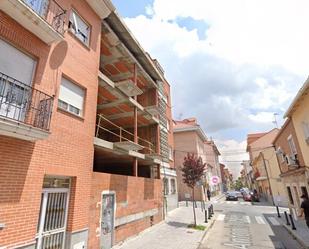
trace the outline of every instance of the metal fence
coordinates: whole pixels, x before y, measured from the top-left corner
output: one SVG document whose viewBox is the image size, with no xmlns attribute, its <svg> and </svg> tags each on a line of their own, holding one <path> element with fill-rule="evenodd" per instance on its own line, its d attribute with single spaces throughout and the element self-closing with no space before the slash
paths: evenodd
<svg viewBox="0 0 309 249">
<path fill-rule="evenodd" d="M 50 123 L 52 112 L 53 101 L 53 97 L 46 94 L 38 90 L 15 79 L 0 72 L 0 118 L 3 117 L 13 120 L 42 129 L 48 131 L 50 127 Z"/>
<path fill-rule="evenodd" d="M 59 33 L 62 34 L 64 33 L 65 15 L 66 11 L 54 0 L 23 0 L 27 5 L 41 17 Z"/>
<path fill-rule="evenodd" d="M 123 128 L 117 125 L 111 121 L 109 120 L 101 114 L 99 114 L 98 117 L 97 122 L 96 133 L 96 137 L 112 142 L 120 142 L 129 141 L 134 142 L 134 134 Z M 151 154 L 155 153 L 155 149 L 154 145 L 150 142 L 146 140 L 139 137 L 138 138 L 138 144 L 144 147 L 143 151 L 147 154 Z"/>
</svg>

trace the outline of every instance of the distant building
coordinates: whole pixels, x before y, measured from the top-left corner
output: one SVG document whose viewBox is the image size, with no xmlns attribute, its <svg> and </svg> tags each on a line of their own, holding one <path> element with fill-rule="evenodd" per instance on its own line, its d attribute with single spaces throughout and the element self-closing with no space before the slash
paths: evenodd
<svg viewBox="0 0 309 249">
<path fill-rule="evenodd" d="M 303 194 L 308 194 L 309 190 L 309 172 L 308 168 L 309 164 L 309 114 L 308 110 L 309 104 L 309 78 L 307 80 L 299 91 L 286 112 L 284 116 L 287 120 L 282 129 L 275 142 L 279 164 L 282 171 L 281 176 L 285 185 L 289 200 L 289 204 L 292 209 L 296 211 L 299 207 L 300 203 L 300 196 Z"/>
<path fill-rule="evenodd" d="M 259 195 L 269 202 L 277 205 L 283 206 L 287 206 L 287 202 L 286 193 L 283 186 L 280 176 L 280 169 L 277 161 L 276 154 L 273 144 L 272 144 L 279 131 L 278 129 L 274 129 L 270 131 L 265 133 L 249 134 L 247 140 L 247 151 L 249 154 L 253 170 L 253 187 L 258 191 Z"/>
<path fill-rule="evenodd" d="M 175 164 L 177 172 L 178 197 L 179 201 L 183 201 L 187 199 L 191 200 L 192 196 L 192 190 L 186 186 L 186 185 L 183 181 L 182 173 L 181 169 L 183 165 L 184 159 L 188 152 L 196 155 L 201 157 L 204 163 L 206 163 L 206 152 L 203 144 L 207 141 L 206 135 L 202 129 L 198 124 L 196 118 L 188 118 L 183 120 L 173 122 L 174 126 L 173 130 L 174 134 L 175 160 Z M 202 181 L 198 186 L 195 187 L 195 200 L 205 200 L 205 187 Z M 204 183 L 206 180 L 206 168 L 205 171 L 205 176 Z"/>
<path fill-rule="evenodd" d="M 208 140 L 204 142 L 205 152 L 207 156 L 206 157 L 206 161 L 209 168 L 210 177 L 215 176 L 219 177 L 219 179 L 220 179 L 218 184 L 212 184 L 209 178 L 209 186 L 210 190 L 214 196 L 215 195 L 220 194 L 222 191 L 222 179 L 219 160 L 220 153 L 215 143 L 211 140 Z"/>
<path fill-rule="evenodd" d="M 289 207 L 295 210 L 299 210 L 301 201 L 300 197 L 302 193 L 307 193 L 307 185 L 306 172 L 307 170 L 305 166 L 304 159 L 301 152 L 299 144 L 294 127 L 291 119 L 287 119 L 274 140 L 274 144 L 276 149 L 276 153 L 281 173 L 280 176 L 282 179 L 288 199 L 289 203 Z"/>
</svg>

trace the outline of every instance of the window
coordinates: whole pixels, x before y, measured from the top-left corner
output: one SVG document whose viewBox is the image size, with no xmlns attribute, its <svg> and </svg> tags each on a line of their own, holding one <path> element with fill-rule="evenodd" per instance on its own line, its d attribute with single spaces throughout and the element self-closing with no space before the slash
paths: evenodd
<svg viewBox="0 0 309 249">
<path fill-rule="evenodd" d="M 173 151 L 172 147 L 169 146 L 169 159 L 172 160 L 173 160 Z"/>
<path fill-rule="evenodd" d="M 62 78 L 58 103 L 58 107 L 69 112 L 79 116 L 83 116 L 83 111 L 84 101 L 85 91 L 80 87 L 68 80 L 64 78 Z"/>
<path fill-rule="evenodd" d="M 165 178 L 163 179 L 164 183 L 164 195 L 168 195 L 169 193 L 169 185 L 168 178 Z"/>
<path fill-rule="evenodd" d="M 282 163 L 286 162 L 286 158 L 281 148 L 282 147 L 278 147 L 277 151 L 278 153 L 277 154 L 279 157 L 281 163 Z"/>
<path fill-rule="evenodd" d="M 302 124 L 303 126 L 304 136 L 307 143 L 308 145 L 309 143 L 309 123 L 306 121 L 305 120 Z"/>
<path fill-rule="evenodd" d="M 308 196 L 307 188 L 305 186 L 301 186 L 301 191 L 302 195 L 304 195 Z"/>
<path fill-rule="evenodd" d="M 170 131 L 170 121 L 168 119 L 166 125 L 167 123 L 167 131 Z"/>
<path fill-rule="evenodd" d="M 291 155 L 296 155 L 297 153 L 296 147 L 293 139 L 292 135 L 290 135 L 287 140 L 288 142 L 291 153 Z"/>
<path fill-rule="evenodd" d="M 289 195 L 289 200 L 292 205 L 294 205 L 294 202 L 292 194 L 291 189 L 290 187 L 287 187 L 288 197 Z"/>
<path fill-rule="evenodd" d="M 80 40 L 85 44 L 88 46 L 89 46 L 90 34 L 90 28 L 88 24 L 73 10 L 71 12 L 69 23 L 69 28 L 72 33 Z"/>
<path fill-rule="evenodd" d="M 175 179 L 171 179 L 170 182 L 171 180 L 171 194 L 175 194 L 176 192 L 176 183 Z"/>
</svg>

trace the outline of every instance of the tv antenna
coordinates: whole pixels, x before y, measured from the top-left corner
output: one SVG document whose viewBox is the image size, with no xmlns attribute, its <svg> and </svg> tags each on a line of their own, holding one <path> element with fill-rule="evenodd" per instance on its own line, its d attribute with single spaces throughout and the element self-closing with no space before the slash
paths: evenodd
<svg viewBox="0 0 309 249">
<path fill-rule="evenodd" d="M 273 124 L 275 124 L 276 128 L 279 128 L 278 124 L 277 117 L 279 114 L 277 113 L 272 114 L 274 115 L 274 119 Z"/>
</svg>

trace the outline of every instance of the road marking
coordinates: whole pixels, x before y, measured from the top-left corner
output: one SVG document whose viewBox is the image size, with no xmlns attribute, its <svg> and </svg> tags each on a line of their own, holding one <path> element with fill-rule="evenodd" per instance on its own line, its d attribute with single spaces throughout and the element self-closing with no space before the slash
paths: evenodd
<svg viewBox="0 0 309 249">
<path fill-rule="evenodd" d="M 214 203 L 218 203 L 218 201 L 216 200 L 214 201 L 212 202 Z"/>
<path fill-rule="evenodd" d="M 225 215 L 224 214 L 220 214 L 219 216 L 218 214 L 217 220 L 220 221 L 224 221 Z"/>
<path fill-rule="evenodd" d="M 268 218 L 272 225 L 277 226 L 281 224 L 274 218 L 274 217 L 270 217 Z"/>
<path fill-rule="evenodd" d="M 255 216 L 255 218 L 258 224 L 266 224 L 266 223 L 264 219 L 265 218 L 263 218 L 260 216 Z"/>
<path fill-rule="evenodd" d="M 250 218 L 251 217 L 247 216 L 242 217 L 244 218 L 245 223 L 250 224 L 251 222 Z"/>
</svg>

